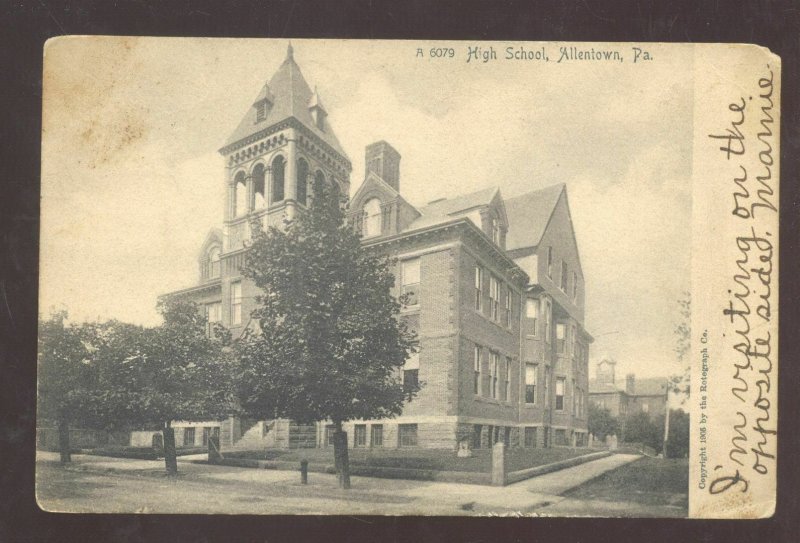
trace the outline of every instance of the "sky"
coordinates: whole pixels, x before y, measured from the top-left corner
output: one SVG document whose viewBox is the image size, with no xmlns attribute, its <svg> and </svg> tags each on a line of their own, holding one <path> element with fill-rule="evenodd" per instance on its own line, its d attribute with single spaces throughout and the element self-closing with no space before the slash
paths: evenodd
<svg viewBox="0 0 800 543">
<path fill-rule="evenodd" d="M 384 138 L 402 154 L 400 191 L 412 204 L 423 205 L 432 200 L 497 186 L 507 198 L 559 182 L 565 182 L 586 282 L 586 328 L 594 337 L 589 371 L 603 355 L 617 359 L 617 375 L 660 376 L 679 372 L 673 330 L 679 319 L 678 300 L 690 287 L 693 54 L 691 46 L 647 45 L 653 61 L 633 63 L 629 45 L 594 45 L 620 51 L 625 62 L 558 61 L 560 45 L 591 49 L 591 44 L 551 44 L 544 46 L 551 61 L 504 60 L 506 46 L 536 51 L 543 43 L 293 40 L 294 56 L 310 86 L 317 87 L 332 127 L 352 162 L 351 195 L 364 178 L 364 146 Z M 157 295 L 196 284 L 198 251 L 210 228 L 222 225 L 225 165 L 218 151 L 286 55 L 287 40 L 69 37 L 49 41 L 45 50 L 43 117 L 40 314 L 64 307 L 75 321 L 115 319 L 148 325 L 160 322 L 155 308 Z M 468 46 L 494 47 L 498 60 L 466 63 Z M 454 59 L 428 58 L 430 47 L 453 47 Z"/>
</svg>

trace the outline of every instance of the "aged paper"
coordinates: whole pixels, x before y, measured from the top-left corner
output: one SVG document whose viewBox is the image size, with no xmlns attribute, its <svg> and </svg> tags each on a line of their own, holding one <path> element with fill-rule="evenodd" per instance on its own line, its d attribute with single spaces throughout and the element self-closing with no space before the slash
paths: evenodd
<svg viewBox="0 0 800 543">
<path fill-rule="evenodd" d="M 607 516 L 764 518 L 775 511 L 778 345 L 778 217 L 781 60 L 758 45 L 214 39 L 67 36 L 48 41 L 44 53 L 40 320 L 40 401 L 37 424 L 37 499 L 50 511 L 169 513 Z M 359 236 L 362 252 L 391 258 L 391 304 L 344 303 L 327 289 L 332 283 L 358 297 L 369 285 L 308 279 L 346 251 L 306 251 L 308 266 L 289 267 L 300 244 L 285 253 L 286 270 L 298 279 L 282 294 L 316 301 L 288 304 L 270 321 L 259 282 L 271 264 L 258 244 L 257 225 L 290 232 L 310 215 L 320 194 L 343 196 L 342 228 Z M 179 342 L 190 355 L 166 357 L 160 307 L 186 302 L 200 314 L 203 326 Z M 416 337 L 401 359 L 363 355 L 385 308 Z M 309 365 L 320 329 L 283 329 L 300 308 L 339 331 L 326 365 Z M 278 363 L 267 339 L 281 333 L 289 354 Z M 374 353 L 391 352 L 390 335 L 373 344 Z"/>
</svg>

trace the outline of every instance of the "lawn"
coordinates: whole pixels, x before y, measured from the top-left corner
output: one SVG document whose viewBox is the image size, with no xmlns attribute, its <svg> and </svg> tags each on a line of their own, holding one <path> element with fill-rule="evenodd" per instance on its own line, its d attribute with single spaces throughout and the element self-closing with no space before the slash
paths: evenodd
<svg viewBox="0 0 800 543">
<path fill-rule="evenodd" d="M 668 459 L 644 457 L 607 473 L 563 494 L 570 498 L 585 500 L 623 501 L 639 503 L 645 505 L 668 505 L 688 507 L 688 459 Z"/>
<path fill-rule="evenodd" d="M 358 466 L 373 466 L 442 471 L 456 471 L 488 473 L 491 469 L 491 450 L 473 450 L 473 456 L 468 458 L 458 458 L 454 450 L 434 449 L 387 449 L 381 450 L 371 449 L 350 449 L 348 453 L 351 465 Z M 561 448 L 529 449 L 517 448 L 508 450 L 507 463 L 508 472 L 534 467 L 591 453 L 595 451 L 585 448 Z M 222 451 L 226 458 L 245 458 L 261 460 L 298 461 L 306 459 L 313 464 L 333 464 L 333 448 L 322 449 L 270 449 L 258 451 Z"/>
</svg>

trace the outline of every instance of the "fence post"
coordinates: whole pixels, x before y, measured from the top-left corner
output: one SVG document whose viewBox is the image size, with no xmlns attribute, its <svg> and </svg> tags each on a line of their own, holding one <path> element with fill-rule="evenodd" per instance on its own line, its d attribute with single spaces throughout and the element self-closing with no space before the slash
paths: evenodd
<svg viewBox="0 0 800 543">
<path fill-rule="evenodd" d="M 308 482 L 308 460 L 304 459 L 300 463 L 301 484 L 306 485 Z"/>
<path fill-rule="evenodd" d="M 492 486 L 505 486 L 507 481 L 506 462 L 506 448 L 503 441 L 498 441 L 492 448 Z"/>
</svg>

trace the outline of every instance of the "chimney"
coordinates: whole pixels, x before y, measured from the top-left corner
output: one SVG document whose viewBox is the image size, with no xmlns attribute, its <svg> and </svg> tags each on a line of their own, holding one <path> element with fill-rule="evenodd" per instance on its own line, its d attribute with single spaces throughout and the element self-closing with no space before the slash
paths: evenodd
<svg viewBox="0 0 800 543">
<path fill-rule="evenodd" d="M 630 395 L 635 395 L 635 374 L 626 374 L 626 393 Z"/>
<path fill-rule="evenodd" d="M 399 192 L 399 166 L 401 155 L 390 144 L 382 140 L 367 146 L 365 152 L 365 164 L 367 173 L 371 172 L 377 175 L 395 190 Z"/>
</svg>

